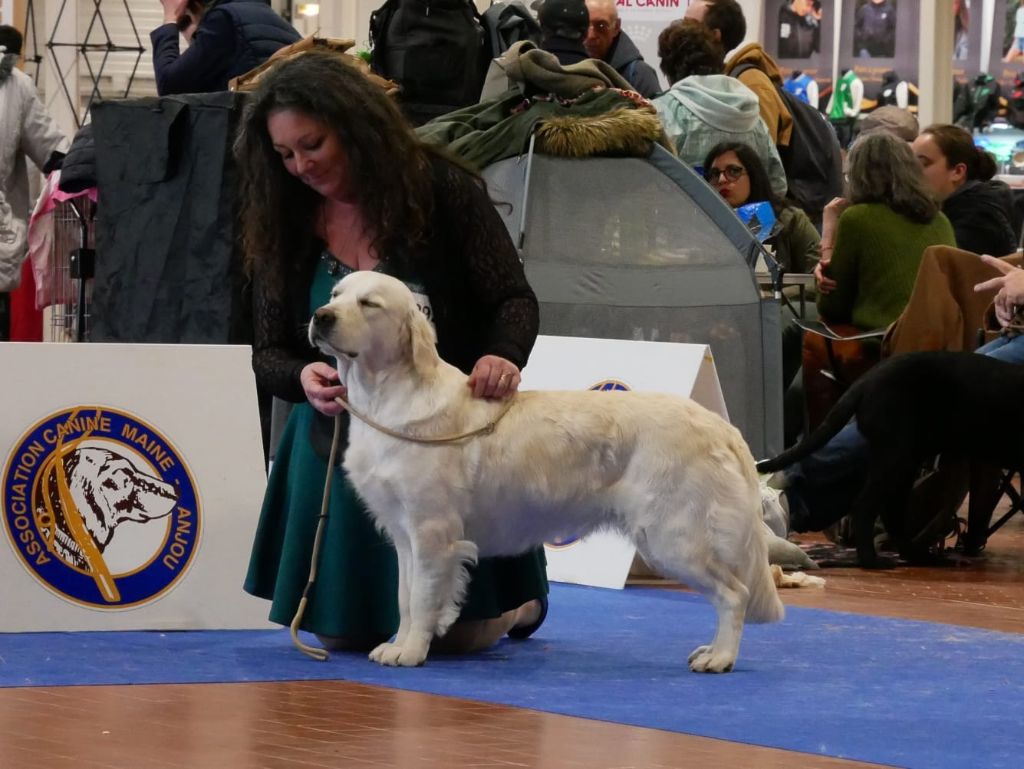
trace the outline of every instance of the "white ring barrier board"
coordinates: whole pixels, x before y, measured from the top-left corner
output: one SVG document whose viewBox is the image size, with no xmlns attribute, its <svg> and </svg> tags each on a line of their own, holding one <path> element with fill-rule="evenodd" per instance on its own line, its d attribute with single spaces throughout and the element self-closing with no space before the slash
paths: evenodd
<svg viewBox="0 0 1024 769">
<path fill-rule="evenodd" d="M 250 348 L 246 346 L 0 343 L 0 371 L 4 372 L 4 417 L 0 424 L 0 583 L 5 587 L 0 632 L 133 630 L 236 629 L 269 627 L 266 602 L 243 593 L 242 585 L 266 484 Z"/>
<path fill-rule="evenodd" d="M 728 420 L 728 415 L 710 348 L 706 345 L 566 337 L 539 336 L 522 377 L 521 390 L 631 390 L 673 394 L 687 397 Z M 580 540 L 546 544 L 547 576 L 553 581 L 620 589 L 624 586 L 635 555 L 635 546 L 627 539 L 616 532 L 596 532 Z"/>
</svg>

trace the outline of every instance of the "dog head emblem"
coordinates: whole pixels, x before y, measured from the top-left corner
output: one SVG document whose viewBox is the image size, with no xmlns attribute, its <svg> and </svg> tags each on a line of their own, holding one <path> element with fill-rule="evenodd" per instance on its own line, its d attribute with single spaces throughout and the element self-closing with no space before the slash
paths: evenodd
<svg viewBox="0 0 1024 769">
<path fill-rule="evenodd" d="M 169 515 L 179 497 L 174 487 L 154 476 L 139 470 L 121 454 L 103 448 L 78 448 L 63 457 L 64 475 L 73 510 L 65 510 L 65 500 L 60 491 L 60 475 L 56 472 L 50 471 L 44 480 L 48 505 L 43 506 L 53 511 L 53 515 L 44 517 L 45 525 L 41 527 L 45 538 L 52 542 L 53 548 L 64 560 L 80 568 L 86 568 L 87 562 L 82 547 L 76 540 L 69 521 L 69 515 L 78 514 L 99 552 L 103 552 L 111 541 L 118 526 L 127 521 L 144 522 Z"/>
</svg>

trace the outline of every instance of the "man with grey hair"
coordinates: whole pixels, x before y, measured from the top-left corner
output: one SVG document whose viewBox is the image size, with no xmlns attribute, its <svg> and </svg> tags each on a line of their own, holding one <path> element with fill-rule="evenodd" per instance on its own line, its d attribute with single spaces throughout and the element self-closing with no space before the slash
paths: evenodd
<svg viewBox="0 0 1024 769">
<path fill-rule="evenodd" d="M 649 99 L 661 93 L 662 89 L 655 70 L 645 62 L 635 44 L 621 28 L 621 21 L 618 16 L 615 0 L 586 0 L 586 5 L 589 12 L 589 29 L 583 45 L 591 58 L 606 61 L 614 68 L 643 96 Z"/>
</svg>

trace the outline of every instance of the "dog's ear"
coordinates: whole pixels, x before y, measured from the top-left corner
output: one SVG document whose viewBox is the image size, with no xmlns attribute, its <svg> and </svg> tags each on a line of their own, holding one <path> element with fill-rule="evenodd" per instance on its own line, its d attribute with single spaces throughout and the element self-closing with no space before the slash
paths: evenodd
<svg viewBox="0 0 1024 769">
<path fill-rule="evenodd" d="M 436 334 L 433 326 L 418 308 L 414 306 L 409 313 L 407 321 L 410 337 L 410 343 L 411 357 L 414 368 L 418 371 L 424 371 L 434 367 L 438 357 L 436 349 Z"/>
</svg>

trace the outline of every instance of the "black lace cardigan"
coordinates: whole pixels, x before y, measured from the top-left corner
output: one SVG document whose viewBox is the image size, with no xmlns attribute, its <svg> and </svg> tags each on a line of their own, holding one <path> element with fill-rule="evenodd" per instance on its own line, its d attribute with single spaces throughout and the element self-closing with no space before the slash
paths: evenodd
<svg viewBox="0 0 1024 769">
<path fill-rule="evenodd" d="M 484 187 L 465 171 L 438 157 L 433 162 L 434 208 L 427 245 L 409 258 L 413 272 L 422 279 L 431 301 L 438 338 L 438 351 L 442 358 L 468 374 L 479 357 L 488 354 L 502 356 L 522 368 L 526 363 L 540 326 L 537 299 L 529 285 L 514 246 Z M 254 280 L 254 333 L 253 366 L 258 383 L 279 398 L 294 402 L 306 400 L 298 377 L 303 367 L 314 360 L 326 360 L 308 343 L 309 291 L 323 242 L 317 241 L 298 267 L 286 277 L 281 291 L 271 291 L 265 275 Z M 385 261 L 399 257 L 383 254 Z"/>
</svg>

